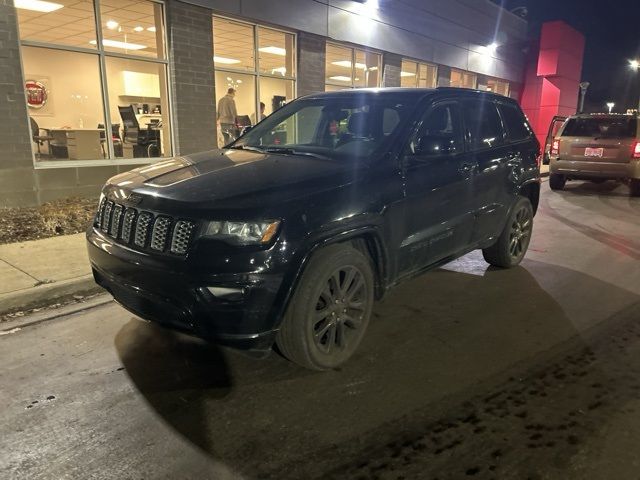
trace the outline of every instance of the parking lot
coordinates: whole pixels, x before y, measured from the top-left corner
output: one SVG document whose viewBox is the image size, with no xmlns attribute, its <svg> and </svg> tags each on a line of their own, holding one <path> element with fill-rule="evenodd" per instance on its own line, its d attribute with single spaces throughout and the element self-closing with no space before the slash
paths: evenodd
<svg viewBox="0 0 640 480">
<path fill-rule="evenodd" d="M 544 182 L 530 250 L 521 266 L 508 271 L 489 268 L 478 251 L 400 286 L 375 306 L 373 319 L 361 348 L 343 369 L 322 373 L 309 372 L 274 354 L 261 361 L 141 322 L 114 302 L 1 335 L 1 368 L 0 469 L 4 478 L 274 478 L 423 478 L 427 479 L 490 478 L 636 478 L 640 460 L 634 455 L 640 436 L 640 323 L 640 198 L 630 198 L 625 184 L 570 182 L 563 192 L 551 192 Z"/>
</svg>

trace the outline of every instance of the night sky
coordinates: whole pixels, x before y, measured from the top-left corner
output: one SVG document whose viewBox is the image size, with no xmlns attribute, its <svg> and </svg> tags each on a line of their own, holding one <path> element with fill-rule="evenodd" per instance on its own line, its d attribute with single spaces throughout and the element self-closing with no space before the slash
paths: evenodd
<svg viewBox="0 0 640 480">
<path fill-rule="evenodd" d="M 586 36 L 586 44 L 582 75 L 582 80 L 590 82 L 585 103 L 585 112 L 606 111 L 606 101 L 615 101 L 614 111 L 625 112 L 627 108 L 637 108 L 640 95 L 640 71 L 636 72 L 629 68 L 629 60 L 636 58 L 640 61 L 640 0 L 493 0 L 499 4 L 503 4 L 508 10 L 522 5 L 527 7 L 530 32 L 535 35 L 539 30 L 542 22 L 554 20 L 563 20 Z"/>
</svg>

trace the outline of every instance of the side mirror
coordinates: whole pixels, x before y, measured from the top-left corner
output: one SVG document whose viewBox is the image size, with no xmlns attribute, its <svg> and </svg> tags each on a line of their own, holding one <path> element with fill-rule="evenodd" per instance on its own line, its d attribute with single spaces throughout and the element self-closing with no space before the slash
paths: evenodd
<svg viewBox="0 0 640 480">
<path fill-rule="evenodd" d="M 455 142 L 451 137 L 433 136 L 424 136 L 417 139 L 414 144 L 413 153 L 417 155 L 434 156 L 451 154 L 456 152 Z"/>
</svg>

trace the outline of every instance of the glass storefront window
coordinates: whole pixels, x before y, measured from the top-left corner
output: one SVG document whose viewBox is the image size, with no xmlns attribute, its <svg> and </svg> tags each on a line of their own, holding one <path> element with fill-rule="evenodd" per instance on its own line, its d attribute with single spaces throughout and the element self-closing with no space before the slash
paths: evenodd
<svg viewBox="0 0 640 480">
<path fill-rule="evenodd" d="M 477 76 L 471 73 L 453 69 L 452 68 L 450 76 L 450 87 L 469 88 L 473 89 L 476 88 L 477 82 Z"/>
<path fill-rule="evenodd" d="M 49 3 L 23 1 L 18 13 L 21 35 L 21 52 L 28 111 L 32 133 L 34 158 L 37 165 L 60 164 L 60 160 L 93 162 L 172 156 L 171 128 L 169 110 L 167 65 L 164 40 L 163 3 L 144 0 L 75 0 L 57 0 Z M 94 7 L 100 9 L 101 25 L 97 36 Z"/>
<path fill-rule="evenodd" d="M 337 87 L 347 88 L 360 87 L 376 87 L 380 86 L 381 71 L 382 66 L 381 63 L 382 58 L 380 54 L 341 46 L 330 43 L 326 43 L 326 64 L 325 91 L 332 91 Z"/>
<path fill-rule="evenodd" d="M 22 50 L 22 59 L 26 84 L 33 86 L 28 91 L 27 104 L 33 136 L 33 150 L 37 161 L 82 160 L 108 158 L 108 149 L 104 136 L 105 118 L 103 108 L 98 56 L 91 54 L 24 46 Z M 39 95 L 38 85 L 42 86 L 44 93 Z"/>
<path fill-rule="evenodd" d="M 378 87 L 380 83 L 379 79 L 381 71 L 381 55 L 376 53 L 361 51 L 363 50 L 355 50 L 355 68 L 354 87 Z"/>
<path fill-rule="evenodd" d="M 498 79 L 489 79 L 487 82 L 487 90 L 506 96 L 509 96 L 509 82 L 497 80 Z"/>
<path fill-rule="evenodd" d="M 264 106 L 264 110 L 257 120 L 261 120 L 266 116 L 272 113 L 294 98 L 294 82 L 290 80 L 280 79 L 268 77 L 260 77 L 259 81 L 260 101 L 260 110 Z M 258 123 L 253 116 L 252 124 Z"/>
<path fill-rule="evenodd" d="M 325 84 L 346 87 L 351 87 L 353 84 L 353 74 L 352 63 L 353 49 L 344 47 L 329 43 L 326 43 L 326 70 Z"/>
<path fill-rule="evenodd" d="M 104 50 L 113 52 L 158 58 L 164 58 L 164 27 L 162 11 L 162 5 L 148 1 L 120 0 L 100 0 L 101 24 Z"/>
<path fill-rule="evenodd" d="M 418 87 L 423 88 L 435 88 L 437 85 L 437 66 L 423 63 L 419 63 L 418 78 Z"/>
<path fill-rule="evenodd" d="M 93 49 L 97 48 L 96 42 L 95 19 L 93 1 L 89 0 L 57 0 L 53 2 L 44 3 L 28 2 L 19 2 L 16 6 L 21 40 L 23 40 L 76 47 Z"/>
<path fill-rule="evenodd" d="M 258 41 L 259 70 L 260 74 L 276 75 L 284 77 L 290 77 L 295 76 L 295 64 L 294 35 L 271 29 L 258 27 Z"/>
<path fill-rule="evenodd" d="M 402 60 L 400 77 L 401 83 L 401 87 L 417 87 L 418 65 L 416 62 L 406 61 L 408 60 Z"/>
<path fill-rule="evenodd" d="M 171 151 L 170 123 L 168 119 L 168 104 L 165 65 L 161 63 L 149 62 L 109 56 L 106 60 L 106 74 L 110 114 L 112 125 L 112 136 L 114 143 L 114 157 L 119 158 L 150 158 L 167 156 Z"/>
<path fill-rule="evenodd" d="M 254 30 L 252 25 L 217 17 L 213 17 L 213 24 L 214 48 L 214 64 L 215 68 L 231 69 L 245 71 L 255 71 L 255 57 Z"/>
<path fill-rule="evenodd" d="M 215 94 L 218 101 L 226 95 L 230 87 L 236 91 L 234 99 L 236 105 L 237 115 L 240 117 L 247 117 L 243 119 L 246 123 L 247 119 L 255 118 L 256 104 L 256 89 L 253 75 L 235 72 L 218 71 L 215 72 Z"/>
<path fill-rule="evenodd" d="M 295 35 L 282 31 L 213 16 L 215 87 L 216 103 L 220 112 L 221 101 L 232 88 L 235 92 L 233 98 L 237 115 L 233 126 L 229 124 L 230 118 L 218 119 L 218 144 L 223 145 L 233 139 L 245 125 L 254 125 L 295 97 Z"/>
</svg>

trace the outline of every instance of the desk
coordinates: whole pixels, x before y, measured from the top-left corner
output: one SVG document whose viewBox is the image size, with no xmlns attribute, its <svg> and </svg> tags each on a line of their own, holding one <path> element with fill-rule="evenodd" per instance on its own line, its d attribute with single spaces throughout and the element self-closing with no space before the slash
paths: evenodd
<svg viewBox="0 0 640 480">
<path fill-rule="evenodd" d="M 100 134 L 105 131 L 102 129 L 50 129 L 50 134 L 53 138 L 51 143 L 60 146 L 66 146 L 68 151 L 68 158 L 72 160 L 88 160 L 103 159 Z"/>
</svg>

